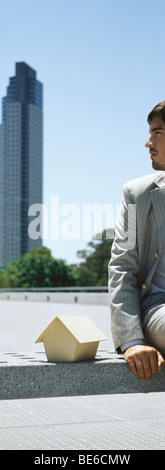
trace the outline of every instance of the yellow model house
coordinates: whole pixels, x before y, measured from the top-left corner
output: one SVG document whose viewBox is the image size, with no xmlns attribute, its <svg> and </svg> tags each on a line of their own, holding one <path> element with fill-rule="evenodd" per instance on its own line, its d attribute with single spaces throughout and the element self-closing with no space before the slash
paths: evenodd
<svg viewBox="0 0 165 470">
<path fill-rule="evenodd" d="M 73 362 L 94 359 L 98 348 L 99 341 L 108 340 L 103 334 L 93 323 L 87 316 L 81 315 L 63 315 L 61 316 L 57 316 L 48 326 L 39 337 L 36 341 L 36 343 L 43 342 L 45 349 L 48 361 L 59 362 Z"/>
</svg>

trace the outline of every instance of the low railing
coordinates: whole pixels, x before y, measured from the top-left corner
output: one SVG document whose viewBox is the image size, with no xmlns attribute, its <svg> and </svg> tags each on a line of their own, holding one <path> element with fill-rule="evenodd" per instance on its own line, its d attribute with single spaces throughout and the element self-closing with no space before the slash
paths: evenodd
<svg viewBox="0 0 165 470">
<path fill-rule="evenodd" d="M 50 292 L 108 292 L 108 287 L 106 286 L 75 286 L 71 287 L 68 286 L 64 287 L 34 287 L 14 288 L 0 288 L 0 293 L 3 292 Z"/>
</svg>

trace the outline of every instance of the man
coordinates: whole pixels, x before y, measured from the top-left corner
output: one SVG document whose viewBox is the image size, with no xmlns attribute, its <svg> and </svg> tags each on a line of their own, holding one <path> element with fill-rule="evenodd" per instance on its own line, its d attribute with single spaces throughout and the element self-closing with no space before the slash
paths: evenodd
<svg viewBox="0 0 165 470">
<path fill-rule="evenodd" d="M 123 353 L 132 373 L 142 380 L 151 378 L 165 363 L 165 241 L 165 101 L 155 106 L 148 116 L 149 129 L 150 135 L 145 145 L 149 150 L 152 166 L 156 170 L 160 170 L 158 174 L 153 174 L 131 181 L 123 186 L 123 197 L 120 214 L 116 224 L 115 235 L 109 265 L 109 283 L 111 314 L 111 327 L 115 348 L 118 352 Z"/>
</svg>

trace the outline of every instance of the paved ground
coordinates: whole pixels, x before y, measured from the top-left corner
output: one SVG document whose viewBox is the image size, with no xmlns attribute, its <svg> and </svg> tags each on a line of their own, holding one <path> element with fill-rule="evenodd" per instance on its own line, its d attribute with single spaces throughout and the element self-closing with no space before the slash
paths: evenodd
<svg viewBox="0 0 165 470">
<path fill-rule="evenodd" d="M 0 449 L 31 450 L 29 449 L 42 450 L 65 450 L 70 449 L 111 450 L 115 449 L 138 450 L 165 450 L 165 393 L 141 394 L 132 394 L 53 398 L 32 399 L 5 401 L 0 401 Z"/>
<path fill-rule="evenodd" d="M 31 399 L 19 400 L 6 400 L 0 401 L 0 450 L 74 450 L 78 449 L 91 450 L 111 450 L 115 449 L 134 450 L 165 450 L 165 392 L 158 393 L 110 395 Z M 43 345 L 35 345 L 35 340 L 55 315 L 67 313 L 86 313 L 108 337 L 107 348 L 113 348 L 109 325 L 109 309 L 104 306 L 65 305 L 25 302 L 0 301 L 0 316 L 1 320 L 0 341 L 0 350 L 4 352 L 21 350 L 28 351 L 33 350 L 35 351 Z"/>
<path fill-rule="evenodd" d="M 102 343 L 109 350 L 114 351 L 114 348 L 111 335 L 110 324 L 110 315 L 109 306 L 102 305 L 64 304 L 60 303 L 38 302 L 24 301 L 0 300 L 0 322 L 1 326 L 0 331 L 0 352 L 32 351 L 43 351 L 42 345 L 41 343 L 35 344 L 36 340 L 42 332 L 47 326 L 56 316 L 66 314 L 83 314 L 88 316 L 103 333 L 108 339 L 106 342 Z"/>
</svg>

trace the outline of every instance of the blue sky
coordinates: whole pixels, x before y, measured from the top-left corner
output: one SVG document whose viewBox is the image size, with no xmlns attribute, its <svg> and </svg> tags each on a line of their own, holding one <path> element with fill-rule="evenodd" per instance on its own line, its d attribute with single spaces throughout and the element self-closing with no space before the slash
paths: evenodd
<svg viewBox="0 0 165 470">
<path fill-rule="evenodd" d="M 1 7 L 1 26 L 0 31 L 1 53 L 1 65 L 0 98 L 5 95 L 9 77 L 15 74 L 15 62 L 24 61 L 37 70 L 37 78 L 44 84 L 44 203 L 50 212 L 51 197 L 57 195 L 61 209 L 66 204 L 74 204 L 79 209 L 81 218 L 83 204 L 111 204 L 115 206 L 120 203 L 122 187 L 125 182 L 140 176 L 153 172 L 149 156 L 144 144 L 148 137 L 148 125 L 146 119 L 149 112 L 157 103 L 165 99 L 165 30 L 164 26 L 165 10 L 165 0 L 154 1 L 150 0 L 78 0 L 29 0 L 25 2 L 21 0 L 6 0 Z M 84 240 L 81 233 L 80 239 L 64 239 L 61 235 L 59 240 L 46 239 L 43 243 L 49 247 L 56 258 L 62 258 L 69 262 L 79 261 L 76 255 L 77 250 L 86 248 L 88 240 Z M 60 216 L 60 225 L 67 218 Z"/>
</svg>

